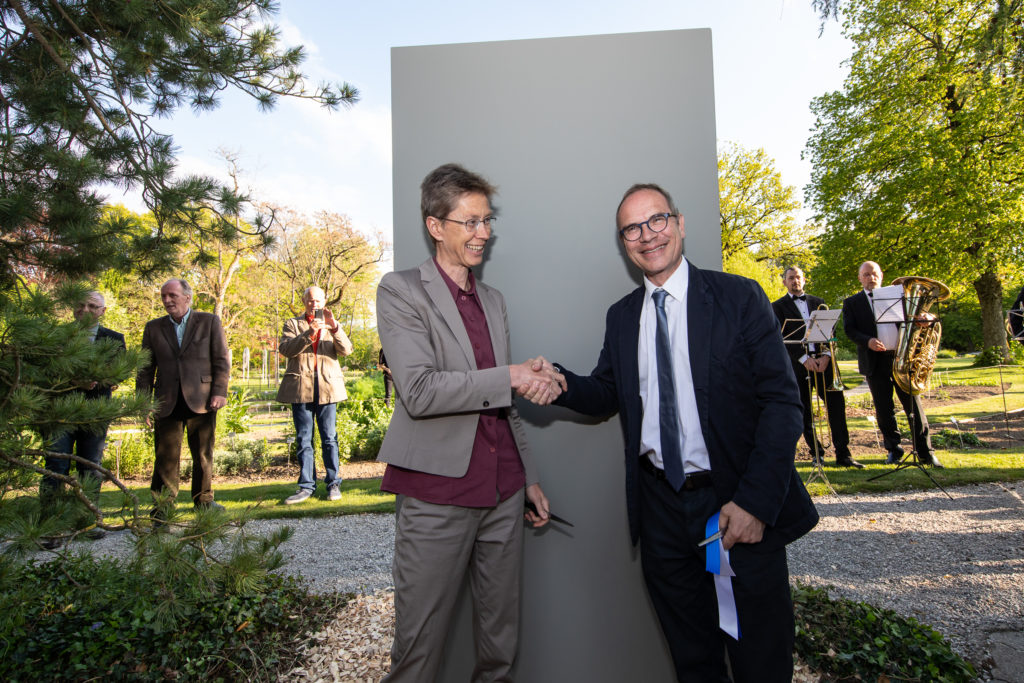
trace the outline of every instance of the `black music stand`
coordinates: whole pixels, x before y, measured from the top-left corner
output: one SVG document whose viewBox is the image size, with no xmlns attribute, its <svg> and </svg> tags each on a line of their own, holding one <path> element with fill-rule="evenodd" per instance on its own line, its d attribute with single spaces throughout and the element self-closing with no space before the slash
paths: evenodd
<svg viewBox="0 0 1024 683">
<path fill-rule="evenodd" d="M 898 329 L 910 325 L 933 325 L 936 321 L 930 318 L 912 318 L 907 315 L 905 298 L 901 284 L 873 289 L 871 302 L 877 325 L 888 323 L 896 324 Z M 908 412 L 904 407 L 910 431 L 910 441 L 911 447 L 895 465 L 892 469 L 870 477 L 867 481 L 873 481 L 905 469 L 916 468 L 921 472 L 952 501 L 952 496 L 943 488 L 925 468 L 919 457 L 914 436 L 915 419 L 912 410 Z"/>
<path fill-rule="evenodd" d="M 838 310 L 821 309 L 810 312 L 810 318 L 806 322 L 802 318 L 784 320 L 782 326 L 783 340 L 785 344 L 801 344 L 809 356 L 812 352 L 812 346 L 827 344 L 834 341 L 832 335 L 840 314 Z M 820 479 L 832 494 L 839 495 L 831 484 L 824 470 L 824 453 L 819 451 L 818 446 L 822 443 L 818 433 L 819 427 L 814 432 L 815 442 L 812 446 L 812 459 L 813 467 L 805 486 Z M 815 388 L 815 382 L 819 380 L 824 383 L 824 374 L 815 372 L 807 372 L 807 382 L 810 399 L 827 418 L 827 409 Z M 816 425 L 815 408 L 811 407 L 812 428 Z M 832 445 L 831 426 L 829 426 L 829 445 Z"/>
<path fill-rule="evenodd" d="M 1007 310 L 1006 320 L 1006 324 L 1009 340 L 1016 341 L 1024 344 L 1024 309 L 1020 308 L 1016 308 Z"/>
</svg>

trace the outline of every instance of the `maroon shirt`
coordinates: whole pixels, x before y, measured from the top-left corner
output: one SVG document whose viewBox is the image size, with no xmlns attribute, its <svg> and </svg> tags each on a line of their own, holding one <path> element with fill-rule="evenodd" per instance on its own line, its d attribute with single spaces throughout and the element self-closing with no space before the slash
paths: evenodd
<svg viewBox="0 0 1024 683">
<path fill-rule="evenodd" d="M 506 408 L 481 410 L 469 466 L 465 475 L 457 478 L 420 472 L 388 464 L 380 489 L 393 493 L 406 495 L 435 504 L 459 505 L 465 507 L 492 507 L 510 497 L 525 485 L 525 473 L 508 420 Z M 481 370 L 497 367 L 486 318 L 476 292 L 475 279 L 471 271 L 468 282 L 468 290 L 464 291 L 440 268 L 435 259 L 435 263 L 454 299 L 473 348 L 477 369 Z"/>
</svg>

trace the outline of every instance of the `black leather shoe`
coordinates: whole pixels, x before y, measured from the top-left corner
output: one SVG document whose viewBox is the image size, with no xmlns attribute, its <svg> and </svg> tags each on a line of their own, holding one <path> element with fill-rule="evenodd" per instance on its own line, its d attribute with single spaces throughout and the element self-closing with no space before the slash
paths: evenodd
<svg viewBox="0 0 1024 683">
<path fill-rule="evenodd" d="M 48 537 L 44 538 L 40 541 L 40 545 L 47 550 L 56 550 L 62 548 L 66 543 L 67 539 L 61 536 L 56 537 Z"/>
<path fill-rule="evenodd" d="M 158 507 L 154 507 L 150 512 L 149 516 L 151 520 L 154 529 L 162 527 L 166 524 L 166 515 L 165 511 Z"/>
<path fill-rule="evenodd" d="M 850 458 L 838 459 L 837 458 L 836 465 L 842 467 L 848 467 L 858 469 L 864 469 L 864 465 L 853 459 L 849 457 Z"/>
</svg>

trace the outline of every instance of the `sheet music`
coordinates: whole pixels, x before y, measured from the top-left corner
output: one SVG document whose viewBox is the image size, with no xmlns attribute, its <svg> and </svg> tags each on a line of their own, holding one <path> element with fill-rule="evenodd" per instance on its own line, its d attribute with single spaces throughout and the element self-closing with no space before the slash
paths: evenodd
<svg viewBox="0 0 1024 683">
<path fill-rule="evenodd" d="M 834 328 L 838 322 L 841 313 L 841 309 L 830 310 L 818 309 L 810 313 L 810 317 L 807 328 L 806 341 L 813 343 L 827 343 L 833 339 Z"/>
<path fill-rule="evenodd" d="M 904 322 L 904 312 L 902 303 L 904 291 L 902 285 L 891 285 L 883 287 L 873 289 L 871 301 L 874 315 L 877 323 L 891 322 L 896 323 Z"/>
</svg>

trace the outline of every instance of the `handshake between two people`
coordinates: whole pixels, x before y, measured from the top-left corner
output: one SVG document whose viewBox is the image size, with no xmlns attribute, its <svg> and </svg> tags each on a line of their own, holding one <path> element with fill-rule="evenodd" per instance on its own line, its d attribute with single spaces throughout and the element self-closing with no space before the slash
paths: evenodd
<svg viewBox="0 0 1024 683">
<path fill-rule="evenodd" d="M 552 364 L 541 356 L 529 359 L 519 364 L 510 366 L 511 384 L 517 394 L 538 405 L 548 405 L 567 389 L 565 378 Z"/>
</svg>

